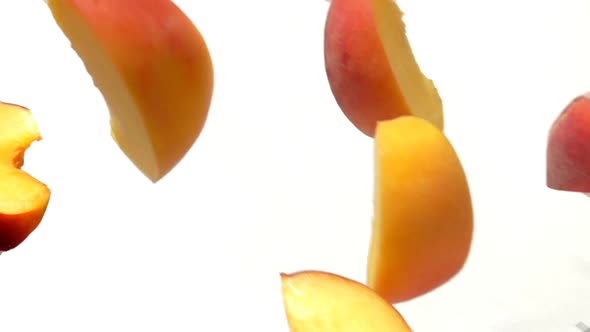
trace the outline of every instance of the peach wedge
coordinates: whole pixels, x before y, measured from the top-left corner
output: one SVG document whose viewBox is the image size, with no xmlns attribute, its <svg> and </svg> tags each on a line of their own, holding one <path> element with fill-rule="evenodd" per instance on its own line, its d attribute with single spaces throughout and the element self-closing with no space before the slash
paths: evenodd
<svg viewBox="0 0 590 332">
<path fill-rule="evenodd" d="M 347 278 L 327 272 L 317 271 L 303 271 L 292 274 L 281 273 L 283 299 L 289 326 L 291 332 L 411 332 L 410 328 L 399 312 L 371 289 L 362 284 Z"/>
<path fill-rule="evenodd" d="M 127 157 L 153 182 L 157 182 L 178 164 L 198 138 L 206 122 L 213 92 L 213 64 L 205 41 L 191 20 L 171 0 L 46 0 L 55 20 L 81 59 L 103 97 L 110 111 L 112 136 Z"/>
<path fill-rule="evenodd" d="M 448 281 L 462 269 L 470 251 L 473 229 L 473 215 L 471 198 L 467 180 L 461 163 L 451 144 L 439 129 L 426 120 L 412 116 L 403 116 L 392 120 L 380 122 L 377 127 L 375 139 L 375 187 L 373 228 L 368 263 L 368 285 L 392 304 L 406 301 L 427 293 Z"/>
<path fill-rule="evenodd" d="M 0 252 L 12 250 L 21 244 L 38 226 L 43 218 L 49 202 L 51 192 L 47 186 L 21 169 L 24 163 L 25 150 L 35 141 L 41 140 L 40 132 L 31 112 L 22 106 L 0 102 Z"/>
<path fill-rule="evenodd" d="M 412 115 L 424 118 L 442 130 L 444 125 L 442 101 L 433 82 L 423 74 L 415 58 L 410 44 L 406 36 L 403 14 L 395 1 L 391 0 L 331 0 L 324 31 L 324 57 L 326 72 L 332 92 L 340 108 L 353 125 L 366 135 L 374 137 L 377 121 L 388 120 L 404 115 Z"/>
<path fill-rule="evenodd" d="M 552 126 L 549 133 L 547 149 L 547 176 L 546 183 L 549 188 L 557 190 L 583 193 L 590 194 L 590 93 L 588 93 L 577 97 L 564 109 L 555 121 Z"/>
</svg>

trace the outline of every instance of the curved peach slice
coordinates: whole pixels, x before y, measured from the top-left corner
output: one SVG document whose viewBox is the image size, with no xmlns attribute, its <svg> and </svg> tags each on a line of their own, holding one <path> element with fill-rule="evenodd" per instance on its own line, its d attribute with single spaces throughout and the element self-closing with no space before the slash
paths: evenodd
<svg viewBox="0 0 590 332">
<path fill-rule="evenodd" d="M 110 112 L 112 133 L 114 139 L 125 154 L 151 181 L 156 182 L 172 170 L 193 145 L 203 129 L 208 113 L 213 91 L 213 68 L 208 48 L 200 33 L 187 16 L 171 0 L 46 0 L 57 23 L 81 59 L 107 103 Z"/>
<path fill-rule="evenodd" d="M 391 119 L 404 115 L 414 115 L 426 119 L 442 130 L 444 125 L 442 101 L 433 82 L 423 74 L 416 60 L 406 35 L 402 12 L 394 0 L 331 0 L 325 27 L 324 50 L 324 58 L 327 75 L 332 92 L 339 106 L 347 118 L 361 131 L 372 138 L 378 121 Z"/>
<path fill-rule="evenodd" d="M 373 229 L 368 264 L 368 285 L 391 303 L 406 301 L 426 293 L 443 284 L 460 271 L 465 263 L 471 246 L 473 227 L 472 204 L 467 180 L 460 161 L 451 144 L 440 130 L 426 120 L 411 116 L 404 116 L 396 119 L 380 122 L 377 127 L 375 141 L 375 188 Z"/>
<path fill-rule="evenodd" d="M 586 193 L 590 193 L 590 93 L 588 93 L 577 97 L 562 111 L 551 127 L 548 139 L 547 152 L 547 176 L 546 183 L 549 188 L 557 190 Z"/>
<path fill-rule="evenodd" d="M 50 199 L 50 191 L 48 187 L 21 169 L 23 165 L 25 150 L 35 141 L 41 140 L 40 132 L 30 111 L 22 106 L 0 102 L 0 252 L 13 249 L 22 243 L 37 227 L 43 218 Z"/>
<path fill-rule="evenodd" d="M 290 329 L 293 332 L 411 332 L 410 328 L 398 311 L 372 290 L 364 285 L 344 277 L 326 272 L 316 271 L 303 271 L 292 274 L 281 273 L 283 299 Z"/>
</svg>

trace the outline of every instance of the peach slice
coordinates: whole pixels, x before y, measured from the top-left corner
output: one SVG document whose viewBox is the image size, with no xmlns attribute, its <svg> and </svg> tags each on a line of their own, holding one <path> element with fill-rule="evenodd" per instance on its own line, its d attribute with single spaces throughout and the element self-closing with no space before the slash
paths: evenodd
<svg viewBox="0 0 590 332">
<path fill-rule="evenodd" d="M 553 124 L 549 133 L 547 151 L 547 173 L 546 184 L 549 188 L 557 190 L 585 193 L 590 193 L 590 92 L 573 99 L 560 114 Z"/>
<path fill-rule="evenodd" d="M 347 278 L 331 273 L 319 271 L 303 271 L 292 274 L 281 273 L 283 299 L 289 325 L 292 332 L 411 332 L 410 328 L 399 312 L 371 289 L 362 284 Z"/>
<path fill-rule="evenodd" d="M 471 246 L 473 230 L 473 215 L 471 198 L 467 180 L 461 163 L 452 145 L 439 129 L 426 120 L 412 116 L 404 116 L 391 120 L 381 122 L 377 125 L 375 140 L 375 189 L 373 229 L 368 261 L 368 285 L 392 304 L 406 301 L 429 292 L 448 281 L 461 270 L 465 263 Z"/>
<path fill-rule="evenodd" d="M 202 131 L 207 118 L 213 91 L 213 66 L 206 43 L 192 21 L 171 0 L 46 0 L 57 23 L 83 62 L 94 83 L 103 96 L 110 111 L 112 136 L 124 153 L 152 182 L 156 182 L 172 170 L 191 148 Z"/>
<path fill-rule="evenodd" d="M 395 1 L 391 0 L 331 0 L 325 27 L 324 50 L 325 67 L 331 90 L 340 108 L 353 125 L 366 135 L 373 137 L 377 121 L 392 119 L 404 115 L 412 115 L 424 118 L 443 131 L 444 123 L 442 102 L 434 83 L 423 74 L 415 58 L 410 44 L 406 36 L 403 14 Z"/>
<path fill-rule="evenodd" d="M 22 106 L 0 102 L 0 252 L 12 250 L 21 244 L 37 227 L 43 218 L 48 205 L 51 193 L 47 186 L 21 169 L 24 163 L 24 157 L 25 151 L 33 142 L 41 140 L 40 132 L 31 112 Z"/>
</svg>

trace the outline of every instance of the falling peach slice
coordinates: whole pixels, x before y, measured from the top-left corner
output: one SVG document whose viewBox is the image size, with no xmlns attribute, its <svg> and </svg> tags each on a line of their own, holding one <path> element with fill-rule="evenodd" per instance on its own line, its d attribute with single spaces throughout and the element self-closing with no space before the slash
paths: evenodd
<svg viewBox="0 0 590 332">
<path fill-rule="evenodd" d="M 206 122 L 213 91 L 213 66 L 207 46 L 200 33 L 189 18 L 171 0 L 46 0 L 57 23 L 81 59 L 105 100 L 110 112 L 112 133 L 114 139 L 125 154 L 151 181 L 156 182 L 172 170 L 190 149 L 200 134 Z"/>
<path fill-rule="evenodd" d="M 368 261 L 368 285 L 389 302 L 396 303 L 409 300 L 429 292 L 445 283 L 458 273 L 466 262 L 471 246 L 473 231 L 473 212 L 468 182 L 461 163 L 451 143 L 439 129 L 426 120 L 412 116 L 403 116 L 393 120 L 383 121 L 378 124 L 375 139 L 375 198 L 373 230 Z"/>
<path fill-rule="evenodd" d="M 398 311 L 372 290 L 359 282 L 331 273 L 319 271 L 304 271 L 291 274 L 281 273 L 283 299 L 289 325 L 292 332 L 411 332 L 410 328 Z"/>
<path fill-rule="evenodd" d="M 547 187 L 557 190 L 584 193 L 589 196 L 590 190 L 590 92 L 573 99 L 561 112 L 550 128 L 547 146 L 547 174 L 546 181 Z"/>
<path fill-rule="evenodd" d="M 12 250 L 21 244 L 38 226 L 42 220 L 49 203 L 51 192 L 47 186 L 21 169 L 24 163 L 24 156 L 25 152 L 33 142 L 41 140 L 41 135 L 36 122 L 30 110 L 18 105 L 0 102 L 0 252 Z"/>
<path fill-rule="evenodd" d="M 331 0 L 325 25 L 324 48 L 325 67 L 331 90 L 341 110 L 354 126 L 368 136 L 374 137 L 376 125 L 379 121 L 388 120 L 405 115 L 413 115 L 428 120 L 442 131 L 444 126 L 443 103 L 432 80 L 426 77 L 419 66 L 407 37 L 403 14 L 396 1 L 390 0 Z"/>
</svg>

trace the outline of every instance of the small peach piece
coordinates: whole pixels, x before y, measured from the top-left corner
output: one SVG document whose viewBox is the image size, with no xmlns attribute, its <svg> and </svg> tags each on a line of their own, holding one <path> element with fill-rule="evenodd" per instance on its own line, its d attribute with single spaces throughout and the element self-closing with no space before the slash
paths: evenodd
<svg viewBox="0 0 590 332">
<path fill-rule="evenodd" d="M 292 332 L 411 332 L 410 328 L 399 312 L 371 289 L 360 283 L 344 277 L 326 272 L 316 271 L 303 271 L 292 274 L 281 273 L 283 298 L 289 326 Z"/>
<path fill-rule="evenodd" d="M 555 121 L 552 126 L 549 133 L 547 151 L 547 173 L 546 184 L 549 188 L 557 190 L 586 193 L 590 193 L 590 93 L 588 93 L 577 97 L 564 109 Z"/>
<path fill-rule="evenodd" d="M 171 0 L 46 0 L 57 23 L 81 59 L 109 107 L 111 122 L 112 136 L 124 153 L 152 182 L 156 182 L 172 170 L 190 149 L 202 131 L 207 118 L 213 91 L 213 66 L 207 46 L 200 33 L 187 16 Z"/>
<path fill-rule="evenodd" d="M 368 264 L 368 285 L 392 304 L 406 301 L 431 291 L 449 280 L 463 268 L 470 250 L 473 230 L 473 219 L 472 204 L 467 180 L 460 161 L 451 144 L 440 130 L 426 120 L 412 116 L 403 116 L 396 119 L 380 122 L 377 127 L 375 141 L 375 179 L 374 220 Z"/>
<path fill-rule="evenodd" d="M 324 52 L 326 72 L 333 95 L 344 114 L 358 129 L 373 138 L 377 121 L 392 119 L 404 115 L 415 115 L 430 121 L 442 131 L 444 126 L 442 101 L 433 82 L 424 75 L 417 63 L 406 35 L 402 12 L 394 0 L 331 0 L 325 27 Z"/>
<path fill-rule="evenodd" d="M 25 150 L 35 141 L 41 140 L 40 132 L 30 111 L 22 106 L 0 102 L 0 246 L 0 252 L 12 250 L 22 243 L 37 227 L 43 218 L 50 199 L 50 191 L 48 187 L 21 169 L 23 165 Z"/>
</svg>

